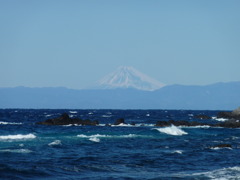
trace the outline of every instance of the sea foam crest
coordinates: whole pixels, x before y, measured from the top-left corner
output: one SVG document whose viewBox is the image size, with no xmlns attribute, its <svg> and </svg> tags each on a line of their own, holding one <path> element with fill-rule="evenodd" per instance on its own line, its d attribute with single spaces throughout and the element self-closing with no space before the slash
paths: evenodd
<svg viewBox="0 0 240 180">
<path fill-rule="evenodd" d="M 31 153 L 32 151 L 28 149 L 2 149 L 4 150 L 0 150 L 0 152 L 4 152 L 15 153 L 25 153 L 23 154 L 27 153 Z"/>
<path fill-rule="evenodd" d="M 0 121 L 0 125 L 20 125 L 24 123 L 9 122 Z"/>
<path fill-rule="evenodd" d="M 96 142 L 100 142 L 100 139 L 96 137 L 92 137 L 88 139 L 91 141 Z"/>
<path fill-rule="evenodd" d="M 219 179 L 223 180 L 234 179 L 239 179 L 240 175 L 240 167 L 238 166 L 234 166 L 236 167 L 231 167 L 220 169 L 215 170 L 206 172 L 196 173 L 192 175 L 197 176 L 195 175 L 200 176 L 204 176 L 211 179 L 216 179 L 220 180 Z"/>
<path fill-rule="evenodd" d="M 89 138 L 89 140 L 94 140 L 94 138 L 129 138 L 140 137 L 141 135 L 132 134 L 124 135 L 100 135 L 102 134 L 89 135 L 79 134 L 81 135 L 77 135 L 77 137 L 84 138 Z"/>
<path fill-rule="evenodd" d="M 179 136 L 188 134 L 188 133 L 177 127 L 173 125 L 169 126 L 171 127 L 157 128 L 153 128 L 155 129 L 162 133 L 163 133 L 171 135 Z"/>
<path fill-rule="evenodd" d="M 62 145 L 61 141 L 60 140 L 56 140 L 48 144 L 50 146 L 58 146 Z"/>
<path fill-rule="evenodd" d="M 8 135 L 0 136 L 0 140 L 12 140 L 27 139 L 33 139 L 37 137 L 35 135 L 30 133 L 31 134 L 24 135 L 20 134 L 14 135 Z"/>
</svg>

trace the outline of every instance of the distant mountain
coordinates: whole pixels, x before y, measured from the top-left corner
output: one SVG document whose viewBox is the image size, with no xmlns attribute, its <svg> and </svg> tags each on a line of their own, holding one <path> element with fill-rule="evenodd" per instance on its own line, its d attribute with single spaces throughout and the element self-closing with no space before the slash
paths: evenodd
<svg viewBox="0 0 240 180">
<path fill-rule="evenodd" d="M 82 109 L 174 109 L 209 110 L 233 110 L 240 106 L 240 82 L 231 82 L 227 83 L 220 83 L 204 86 L 194 86 L 174 85 L 166 86 L 158 90 L 152 91 L 144 91 L 131 88 L 119 89 L 107 89 L 75 90 L 64 88 L 29 88 L 25 87 L 7 88 L 0 88 L 0 108 L 41 108 Z"/>
<path fill-rule="evenodd" d="M 98 82 L 95 88 L 96 89 L 106 89 L 127 88 L 131 88 L 140 90 L 151 91 L 162 88 L 164 85 L 165 84 L 161 83 L 154 79 L 140 72 L 134 68 L 132 67 L 122 66 L 118 68 L 117 69 L 117 70 L 109 74 L 103 78 Z"/>
</svg>

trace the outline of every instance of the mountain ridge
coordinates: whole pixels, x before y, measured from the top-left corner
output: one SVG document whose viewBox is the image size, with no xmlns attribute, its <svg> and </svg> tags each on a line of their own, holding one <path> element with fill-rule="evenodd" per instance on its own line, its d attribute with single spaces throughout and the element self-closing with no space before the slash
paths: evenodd
<svg viewBox="0 0 240 180">
<path fill-rule="evenodd" d="M 58 109 L 176 109 L 209 110 L 231 110 L 240 106 L 240 82 L 230 82 L 228 83 L 219 83 L 203 86 L 173 85 L 166 86 L 154 91 L 144 91 L 131 88 L 125 89 L 86 89 L 78 90 L 59 87 L 53 88 L 30 88 L 26 87 L 8 88 L 0 88 L 0 108 L 15 108 Z"/>
</svg>

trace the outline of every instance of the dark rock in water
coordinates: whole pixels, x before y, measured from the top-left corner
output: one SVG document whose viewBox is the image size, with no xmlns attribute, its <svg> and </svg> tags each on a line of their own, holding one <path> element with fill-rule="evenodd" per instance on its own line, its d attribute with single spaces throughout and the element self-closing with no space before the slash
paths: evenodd
<svg viewBox="0 0 240 180">
<path fill-rule="evenodd" d="M 217 116 L 218 118 L 222 118 L 231 119 L 240 120 L 240 107 L 236 109 L 231 112 L 224 112 L 226 111 L 222 112 L 219 112 Z"/>
<path fill-rule="evenodd" d="M 206 115 L 200 114 L 195 116 L 194 117 L 194 118 L 199 119 L 213 119 L 211 117 Z"/>
<path fill-rule="evenodd" d="M 118 119 L 114 122 L 114 125 L 125 124 L 125 120 L 122 118 Z"/>
<path fill-rule="evenodd" d="M 239 120 L 232 119 L 228 120 L 224 122 L 217 124 L 218 127 L 233 128 L 240 128 L 240 120 Z"/>
<path fill-rule="evenodd" d="M 69 125 L 73 124 L 80 125 L 97 125 L 99 124 L 98 121 L 84 120 L 77 118 L 70 118 L 68 114 L 66 113 L 63 114 L 59 117 L 51 119 L 47 119 L 47 120 L 41 122 L 37 122 L 36 124 L 47 125 Z"/>
<path fill-rule="evenodd" d="M 232 148 L 232 145 L 230 144 L 220 144 L 216 145 L 211 147 L 212 148 Z"/>
</svg>

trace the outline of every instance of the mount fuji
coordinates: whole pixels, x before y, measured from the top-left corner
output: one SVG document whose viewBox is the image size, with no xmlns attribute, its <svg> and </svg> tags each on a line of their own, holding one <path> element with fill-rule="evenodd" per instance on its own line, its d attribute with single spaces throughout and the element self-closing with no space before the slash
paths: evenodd
<svg viewBox="0 0 240 180">
<path fill-rule="evenodd" d="M 164 84 L 144 74 L 132 67 L 122 66 L 120 66 L 113 72 L 107 75 L 97 82 L 97 87 L 96 85 L 95 89 L 113 89 L 120 88 L 125 89 L 129 88 L 141 90 L 146 91 L 153 91 L 161 88 L 165 86 Z"/>
</svg>

